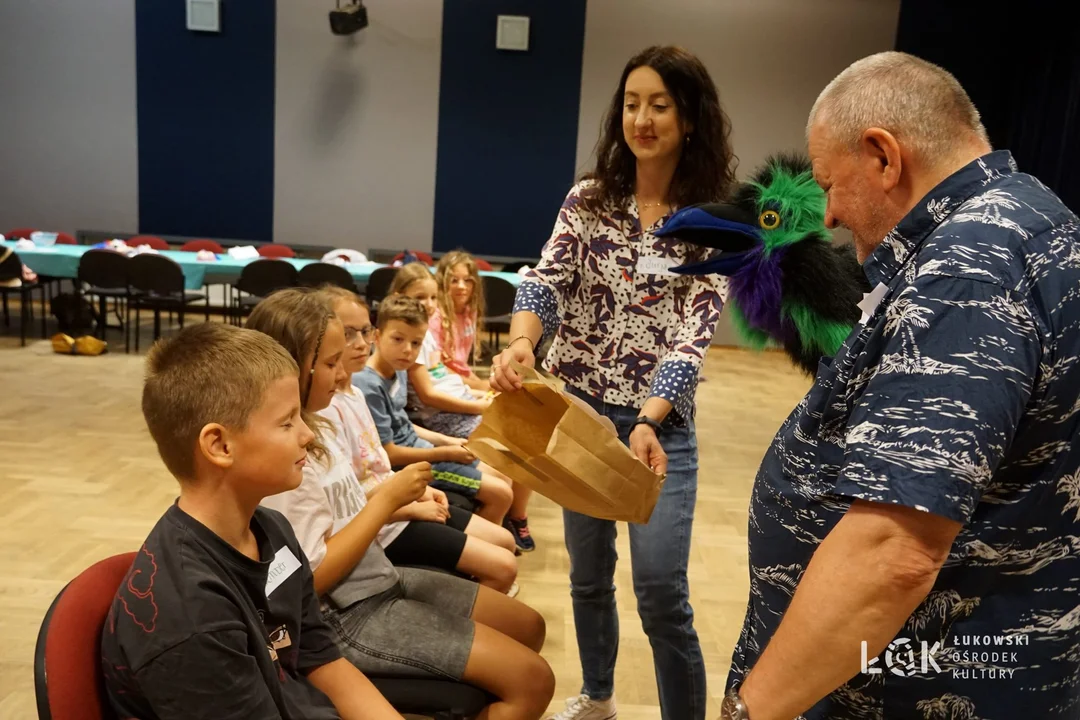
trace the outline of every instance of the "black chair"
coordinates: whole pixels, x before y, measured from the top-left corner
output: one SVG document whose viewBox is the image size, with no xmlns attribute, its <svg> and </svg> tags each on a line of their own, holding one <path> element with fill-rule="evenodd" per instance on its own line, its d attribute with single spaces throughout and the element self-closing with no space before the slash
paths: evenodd
<svg viewBox="0 0 1080 720">
<path fill-rule="evenodd" d="M 430 679 L 386 678 L 368 676 L 372 683 L 399 713 L 429 717 L 439 720 L 465 720 L 476 716 L 489 704 L 494 701 L 484 691 L 463 683 Z"/>
<path fill-rule="evenodd" d="M 295 267 L 284 259 L 260 259 L 252 262 L 245 266 L 240 277 L 233 287 L 238 291 L 234 296 L 234 319 L 238 325 L 241 318 L 247 314 L 266 296 L 277 290 L 297 285 L 298 273 Z M 247 293 L 246 297 L 240 294 Z"/>
<path fill-rule="evenodd" d="M 47 330 L 46 325 L 47 318 L 46 303 L 46 285 L 41 282 L 28 283 L 22 279 L 23 266 L 16 252 L 10 250 L 4 258 L 4 250 L 0 249 L 0 281 L 0 296 L 2 300 L 5 327 L 10 327 L 10 318 L 8 300 L 10 294 L 19 294 L 21 319 L 20 326 L 20 338 L 21 346 L 25 346 L 28 326 L 33 319 L 33 302 L 32 293 L 35 289 L 40 291 L 42 304 L 42 338 L 46 337 Z M 2 284 L 19 279 L 20 285 L 10 285 Z"/>
<path fill-rule="evenodd" d="M 297 281 L 300 286 L 309 287 L 318 287 L 324 285 L 334 285 L 357 293 L 357 287 L 350 273 L 343 267 L 329 263 L 317 262 L 306 265 L 299 271 Z"/>
<path fill-rule="evenodd" d="M 509 332 L 510 322 L 516 296 L 516 288 L 508 281 L 501 277 L 481 275 L 485 303 L 483 325 L 489 332 L 489 341 L 494 349 L 498 348 L 499 335 L 504 332 Z"/>
<path fill-rule="evenodd" d="M 183 329 L 186 309 L 189 302 L 202 300 L 206 302 L 206 321 L 209 321 L 209 304 L 206 294 L 185 289 L 185 280 L 182 269 L 175 261 L 158 254 L 140 254 L 129 259 L 129 273 L 130 285 L 135 291 L 129 304 L 129 321 L 131 306 L 135 308 L 135 350 L 139 351 L 140 335 L 140 311 L 143 307 L 154 311 L 154 341 L 161 336 L 161 310 L 177 311 L 179 327 Z"/>
<path fill-rule="evenodd" d="M 373 271 L 367 282 L 365 290 L 365 296 L 370 307 L 374 310 L 377 306 L 387 295 L 395 277 L 398 271 L 398 268 L 388 266 L 386 267 L 381 267 Z"/>
<path fill-rule="evenodd" d="M 119 324 L 119 328 L 125 333 L 125 352 L 130 350 L 128 329 L 125 322 L 126 308 L 132 297 L 129 281 L 129 257 L 115 251 L 104 249 L 93 249 L 86 252 L 80 259 L 77 275 L 80 294 L 98 296 L 100 305 L 98 324 L 99 337 L 104 341 L 109 327 L 108 322 L 107 302 L 110 297 L 114 300 L 114 308 Z M 123 304 L 125 314 L 120 313 Z"/>
<path fill-rule="evenodd" d="M 528 267 L 533 267 L 536 265 L 536 261 L 519 261 L 504 265 L 501 270 L 501 272 L 512 273 L 517 273 L 521 268 Z"/>
</svg>

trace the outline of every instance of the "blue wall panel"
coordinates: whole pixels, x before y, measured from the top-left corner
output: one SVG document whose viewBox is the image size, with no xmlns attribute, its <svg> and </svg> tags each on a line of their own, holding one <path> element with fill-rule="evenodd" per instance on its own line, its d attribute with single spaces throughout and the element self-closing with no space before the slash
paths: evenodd
<svg viewBox="0 0 1080 720">
<path fill-rule="evenodd" d="M 434 250 L 448 250 L 463 245 L 475 253 L 519 257 L 536 257 L 551 231 L 559 207 L 574 179 L 585 23 L 585 0 L 444 0 L 434 232 Z M 497 15 L 530 15 L 530 49 L 526 52 L 499 51 L 495 47 Z"/>
<path fill-rule="evenodd" d="M 139 198 L 140 231 L 150 233 L 260 240 L 272 240 L 273 211 L 276 0 L 227 0 L 221 3 L 222 33 L 195 33 L 186 29 L 186 3 L 182 0 L 138 0 L 136 7 L 136 34 Z"/>
</svg>

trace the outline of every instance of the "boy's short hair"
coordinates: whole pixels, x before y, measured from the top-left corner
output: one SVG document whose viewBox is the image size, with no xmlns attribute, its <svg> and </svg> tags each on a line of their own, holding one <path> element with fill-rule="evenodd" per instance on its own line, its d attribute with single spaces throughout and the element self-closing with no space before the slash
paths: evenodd
<svg viewBox="0 0 1080 720">
<path fill-rule="evenodd" d="M 400 295 L 396 295 L 388 298 L 379 304 L 377 311 L 377 327 L 381 330 L 385 328 L 388 323 L 395 320 L 404 322 L 413 327 L 426 327 L 428 322 L 427 313 L 420 301 Z"/>
<path fill-rule="evenodd" d="M 145 380 L 142 397 L 142 410 L 151 435 L 168 470 L 179 480 L 195 479 L 195 449 L 201 429 L 209 423 L 217 423 L 229 428 L 242 429 L 246 427 L 249 417 L 263 402 L 269 384 L 282 377 L 299 375 L 297 364 L 281 345 L 264 333 L 216 322 L 206 322 L 183 329 L 172 338 L 158 341 L 147 354 Z"/>
<path fill-rule="evenodd" d="M 335 285 L 323 285 L 317 288 L 318 292 L 330 300 L 331 305 L 335 304 L 339 301 L 344 300 L 355 303 L 370 313 L 370 308 L 366 301 L 358 294 L 351 290 Z"/>
</svg>

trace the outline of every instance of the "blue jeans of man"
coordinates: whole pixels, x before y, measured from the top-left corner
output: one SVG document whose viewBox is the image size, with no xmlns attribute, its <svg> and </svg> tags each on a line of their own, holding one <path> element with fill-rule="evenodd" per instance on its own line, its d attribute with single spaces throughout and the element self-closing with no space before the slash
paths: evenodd
<svg viewBox="0 0 1080 720">
<path fill-rule="evenodd" d="M 698 455 L 694 422 L 690 420 L 681 428 L 667 421 L 658 438 L 668 457 L 667 479 L 648 525 L 629 524 L 633 583 L 642 625 L 651 645 L 663 720 L 704 720 L 706 707 L 706 684 L 704 663 L 689 601 L 687 570 L 697 486 Z M 615 599 L 616 523 L 564 510 L 564 534 L 571 561 L 570 579 L 576 633 L 583 674 L 583 693 L 596 700 L 605 700 L 614 694 L 614 673 L 619 643 L 619 623 Z M 621 440 L 627 445 L 637 409 L 603 403 L 574 389 L 567 388 L 615 424 Z"/>
</svg>

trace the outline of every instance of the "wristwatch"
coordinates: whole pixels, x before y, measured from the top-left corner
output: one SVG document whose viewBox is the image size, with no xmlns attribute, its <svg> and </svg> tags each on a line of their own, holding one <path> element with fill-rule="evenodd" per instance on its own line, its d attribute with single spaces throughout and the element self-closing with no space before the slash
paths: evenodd
<svg viewBox="0 0 1080 720">
<path fill-rule="evenodd" d="M 751 720 L 745 704 L 742 699 L 737 690 L 733 689 L 725 696 L 721 706 L 721 720 Z"/>
<path fill-rule="evenodd" d="M 632 430 L 642 424 L 647 425 L 653 429 L 658 435 L 663 431 L 662 424 L 644 415 L 636 418 L 630 429 Z"/>
</svg>

